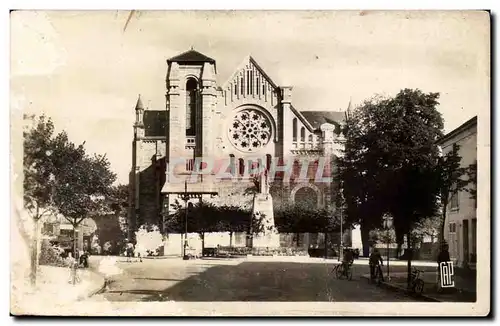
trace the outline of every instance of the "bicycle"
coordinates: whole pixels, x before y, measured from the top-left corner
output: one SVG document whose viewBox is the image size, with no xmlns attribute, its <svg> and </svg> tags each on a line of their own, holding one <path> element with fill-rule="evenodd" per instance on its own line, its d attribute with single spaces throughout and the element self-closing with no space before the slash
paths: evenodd
<svg viewBox="0 0 500 326">
<path fill-rule="evenodd" d="M 419 270 L 415 268 L 414 268 L 411 274 L 411 289 L 414 293 L 419 294 L 421 294 L 423 291 L 424 285 L 424 281 L 420 278 L 420 274 L 423 274 L 424 272 L 423 270 Z"/>
<path fill-rule="evenodd" d="M 340 263 L 342 264 L 337 264 L 332 271 L 333 274 L 334 272 L 338 280 L 345 276 L 347 280 L 352 280 L 352 263 Z"/>
<path fill-rule="evenodd" d="M 377 263 L 375 269 L 373 277 L 371 280 L 371 281 L 376 280 L 376 282 L 379 286 L 384 280 L 383 272 L 381 266 L 383 266 L 379 263 Z"/>
</svg>

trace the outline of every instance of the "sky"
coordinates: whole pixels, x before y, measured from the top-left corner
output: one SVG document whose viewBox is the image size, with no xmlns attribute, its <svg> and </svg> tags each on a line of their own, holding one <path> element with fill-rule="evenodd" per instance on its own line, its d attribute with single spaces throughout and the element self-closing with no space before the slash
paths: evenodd
<svg viewBox="0 0 500 326">
<path fill-rule="evenodd" d="M 278 85 L 293 86 L 293 105 L 300 110 L 345 110 L 350 100 L 354 106 L 377 94 L 394 95 L 403 88 L 418 88 L 425 92 L 441 93 L 439 110 L 443 116 L 447 133 L 475 115 L 489 115 L 490 97 L 490 34 L 489 15 L 485 12 L 472 12 L 302 11 L 237 11 L 215 12 L 173 11 L 135 11 L 124 30 L 130 11 L 52 11 L 42 12 L 18 11 L 11 14 L 11 111 L 50 115 L 59 131 L 64 129 L 75 144 L 84 142 L 88 152 L 107 155 L 120 183 L 126 183 L 131 168 L 134 109 L 139 93 L 145 105 L 152 109 L 163 109 L 165 105 L 165 78 L 167 70 L 167 59 L 192 48 L 217 60 L 217 84 L 222 85 L 247 55 L 251 55 Z"/>
</svg>

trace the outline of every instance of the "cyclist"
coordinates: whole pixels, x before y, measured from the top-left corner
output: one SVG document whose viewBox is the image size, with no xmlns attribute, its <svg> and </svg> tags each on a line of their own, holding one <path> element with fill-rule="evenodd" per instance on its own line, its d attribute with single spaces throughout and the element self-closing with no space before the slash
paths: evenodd
<svg viewBox="0 0 500 326">
<path fill-rule="evenodd" d="M 370 277 L 372 281 L 374 280 L 375 276 L 376 268 L 380 269 L 380 266 L 383 266 L 383 260 L 377 248 L 374 248 L 369 258 L 370 272 Z M 383 277 L 382 273 L 378 276 Z M 380 270 L 378 271 L 380 274 Z"/>
<path fill-rule="evenodd" d="M 341 267 L 344 272 L 348 270 L 353 263 L 354 259 L 353 254 L 351 250 L 345 250 L 344 253 L 342 262 Z"/>
</svg>

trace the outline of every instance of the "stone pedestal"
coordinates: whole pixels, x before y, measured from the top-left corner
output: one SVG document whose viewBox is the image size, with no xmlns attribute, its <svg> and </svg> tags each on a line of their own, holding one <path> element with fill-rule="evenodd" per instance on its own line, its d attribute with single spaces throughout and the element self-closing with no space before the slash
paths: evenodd
<svg viewBox="0 0 500 326">
<path fill-rule="evenodd" d="M 270 194 L 261 194 L 263 193 L 254 195 L 252 215 L 256 219 L 262 219 L 263 232 L 253 234 L 253 248 L 276 248 L 280 247 L 280 242 L 279 235 L 275 226 L 274 222 L 273 203 L 272 198 Z M 265 215 L 262 217 L 260 216 Z"/>
</svg>

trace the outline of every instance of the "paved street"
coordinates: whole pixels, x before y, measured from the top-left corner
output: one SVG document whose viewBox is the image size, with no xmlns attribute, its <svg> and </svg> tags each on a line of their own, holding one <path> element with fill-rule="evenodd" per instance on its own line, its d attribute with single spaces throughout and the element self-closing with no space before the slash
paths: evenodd
<svg viewBox="0 0 500 326">
<path fill-rule="evenodd" d="M 117 266 L 124 272 L 111 278 L 111 283 L 105 292 L 93 297 L 93 300 L 126 301 L 286 301 L 373 301 L 381 302 L 402 301 L 414 301 L 410 297 L 383 289 L 369 283 L 360 276 L 368 272 L 368 265 L 354 265 L 354 278 L 350 281 L 337 279 L 329 274 L 334 264 L 330 263 L 284 262 L 239 260 L 201 260 L 183 261 L 179 259 L 146 259 L 142 262 L 125 262 L 123 258 L 118 258 Z M 90 264 L 99 264 L 96 260 Z M 395 269 L 405 268 L 402 266 Z"/>
</svg>

